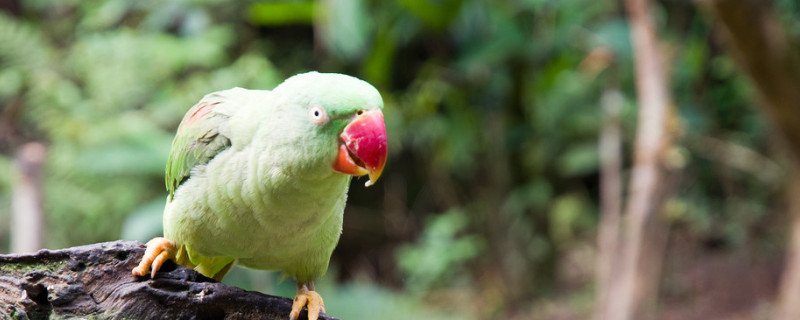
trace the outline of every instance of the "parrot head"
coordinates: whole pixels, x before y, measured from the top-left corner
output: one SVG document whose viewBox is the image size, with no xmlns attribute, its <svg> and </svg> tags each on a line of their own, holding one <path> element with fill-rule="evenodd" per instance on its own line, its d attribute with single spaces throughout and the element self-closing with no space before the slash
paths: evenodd
<svg viewBox="0 0 800 320">
<path fill-rule="evenodd" d="M 311 72 L 292 76 L 273 90 L 283 100 L 279 102 L 287 111 L 300 129 L 293 132 L 303 132 L 302 136 L 297 136 L 292 140 L 286 142 L 299 146 L 309 146 L 301 149 L 295 161 L 315 164 L 314 166 L 353 176 L 369 176 L 366 186 L 372 186 L 381 175 L 387 158 L 387 135 L 382 112 L 383 102 L 377 90 L 367 82 L 353 77 L 341 74 Z"/>
</svg>

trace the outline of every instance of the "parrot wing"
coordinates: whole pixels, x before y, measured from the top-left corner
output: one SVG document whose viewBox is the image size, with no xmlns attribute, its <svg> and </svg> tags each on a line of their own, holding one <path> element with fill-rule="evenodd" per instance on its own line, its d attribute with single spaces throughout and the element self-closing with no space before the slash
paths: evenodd
<svg viewBox="0 0 800 320">
<path fill-rule="evenodd" d="M 235 98 L 243 95 L 247 90 L 240 87 L 208 94 L 204 97 L 186 113 L 179 126 L 168 159 L 166 169 L 166 185 L 171 201 L 178 187 L 189 178 L 192 169 L 199 165 L 206 164 L 218 154 L 229 148 L 232 144 L 229 135 L 229 119 L 236 110 L 236 103 Z"/>
</svg>

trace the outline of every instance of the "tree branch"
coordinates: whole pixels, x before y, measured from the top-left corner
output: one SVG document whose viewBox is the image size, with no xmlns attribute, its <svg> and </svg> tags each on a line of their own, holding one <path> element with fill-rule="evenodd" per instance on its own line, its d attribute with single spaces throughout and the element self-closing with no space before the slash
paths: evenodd
<svg viewBox="0 0 800 320">
<path fill-rule="evenodd" d="M 203 276 L 193 270 L 167 262 L 154 279 L 132 276 L 131 271 L 143 255 L 145 246 L 139 242 L 125 241 L 115 241 L 57 250 L 41 250 L 34 254 L 0 255 L 0 318 L 29 319 L 69 318 L 76 317 L 119 319 L 287 319 L 293 301 L 287 298 L 271 296 L 226 285 Z M 330 320 L 335 318 L 321 315 L 320 319 Z M 304 311 L 300 319 L 307 318 Z"/>
</svg>

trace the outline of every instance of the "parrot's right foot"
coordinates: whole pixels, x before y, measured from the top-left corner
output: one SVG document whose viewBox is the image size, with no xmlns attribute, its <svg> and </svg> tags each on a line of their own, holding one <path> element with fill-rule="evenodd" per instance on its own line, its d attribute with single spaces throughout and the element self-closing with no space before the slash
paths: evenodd
<svg viewBox="0 0 800 320">
<path fill-rule="evenodd" d="M 156 273 L 167 260 L 168 259 L 176 259 L 177 248 L 175 243 L 165 238 L 158 237 L 148 241 L 146 250 L 139 265 L 131 271 L 134 276 L 146 276 L 151 269 L 151 278 L 154 278 Z"/>
<path fill-rule="evenodd" d="M 307 306 L 308 312 L 308 320 L 317 320 L 320 312 L 325 312 L 324 303 L 321 297 L 317 292 L 313 291 L 313 283 L 298 283 L 297 290 L 297 294 L 294 299 L 289 319 L 294 320 L 298 319 L 300 312 L 304 306 Z"/>
</svg>

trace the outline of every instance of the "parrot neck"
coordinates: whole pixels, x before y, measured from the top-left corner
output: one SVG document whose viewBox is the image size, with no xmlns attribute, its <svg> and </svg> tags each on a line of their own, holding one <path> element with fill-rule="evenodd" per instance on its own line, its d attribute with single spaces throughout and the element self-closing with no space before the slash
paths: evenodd
<svg viewBox="0 0 800 320">
<path fill-rule="evenodd" d="M 245 179 L 246 183 L 251 184 L 248 189 L 258 191 L 251 194 L 254 198 L 247 201 L 261 202 L 265 207 L 276 208 L 283 212 L 294 212 L 286 217 L 300 220 L 302 215 L 312 215 L 339 207 L 343 208 L 346 195 L 349 186 L 350 176 L 339 173 L 329 168 L 327 174 L 316 168 L 308 165 L 298 165 L 298 162 L 286 161 L 287 159 L 275 159 L 274 155 L 278 152 L 258 152 L 250 163 L 255 170 L 253 179 L 249 178 Z M 336 204 L 341 201 L 341 205 Z"/>
</svg>

